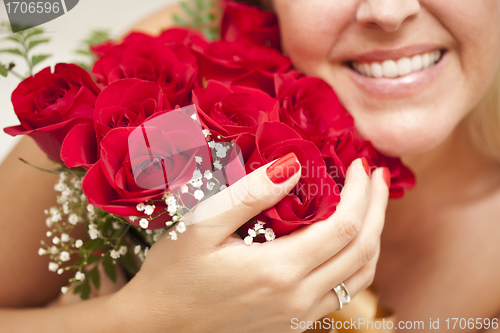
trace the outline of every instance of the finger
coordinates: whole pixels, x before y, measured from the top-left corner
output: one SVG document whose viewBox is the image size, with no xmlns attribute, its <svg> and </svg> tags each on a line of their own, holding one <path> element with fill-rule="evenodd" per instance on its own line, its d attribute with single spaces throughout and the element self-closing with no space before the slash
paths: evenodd
<svg viewBox="0 0 500 333">
<path fill-rule="evenodd" d="M 269 248 L 273 246 L 286 250 L 286 255 L 289 260 L 295 262 L 298 260 L 304 262 L 304 275 L 308 274 L 311 270 L 323 263 L 342 249 L 358 234 L 362 224 L 368 204 L 370 189 L 370 180 L 364 167 L 362 159 L 357 159 L 351 165 L 348 170 L 346 177 L 345 185 L 341 192 L 341 199 L 334 214 L 324 221 L 315 223 L 311 225 L 304 227 L 286 236 L 280 238 L 269 244 Z"/>
<path fill-rule="evenodd" d="M 197 207 L 192 218 L 192 223 L 196 223 L 194 226 L 203 232 L 209 238 L 216 242 L 222 241 L 237 230 L 241 226 L 253 217 L 276 204 L 292 190 L 300 178 L 300 165 L 295 155 L 291 153 L 254 171 L 214 196 L 200 203 Z M 270 178 L 274 179 L 274 183 Z"/>
<path fill-rule="evenodd" d="M 311 288 L 316 288 L 319 295 L 323 294 L 331 288 L 331 283 L 329 280 L 331 276 L 339 277 L 340 281 L 333 281 L 339 283 L 353 274 L 376 256 L 380 248 L 380 238 L 384 223 L 389 191 L 383 176 L 384 171 L 380 168 L 373 173 L 371 184 L 371 191 L 370 200 L 363 226 L 358 236 L 335 256 L 316 268 L 306 277 L 305 281 L 309 280 L 308 282 Z"/>
<path fill-rule="evenodd" d="M 378 253 L 375 258 L 360 269 L 353 275 L 345 280 L 344 284 L 352 300 L 355 297 L 362 291 L 369 287 L 372 284 L 376 267 L 378 261 L 379 253 Z M 311 308 L 302 320 L 307 321 L 311 320 L 312 321 L 317 320 L 331 312 L 340 309 L 340 304 L 337 295 L 333 289 L 343 281 L 338 282 L 332 283 L 332 289 L 328 290 Z"/>
</svg>

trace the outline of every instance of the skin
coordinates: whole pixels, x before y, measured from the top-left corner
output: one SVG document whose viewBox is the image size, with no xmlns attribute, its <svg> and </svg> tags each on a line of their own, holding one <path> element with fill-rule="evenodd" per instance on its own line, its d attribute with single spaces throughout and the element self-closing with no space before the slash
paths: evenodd
<svg viewBox="0 0 500 333">
<path fill-rule="evenodd" d="M 13 332 L 187 332 L 192 333 L 223 332 L 291 332 L 291 318 L 297 318 L 301 321 L 315 320 L 339 308 L 337 296 L 332 289 L 343 281 L 353 297 L 371 285 L 380 251 L 380 236 L 383 228 L 389 191 L 383 179 L 383 169 L 376 169 L 369 178 L 359 158 L 350 166 L 337 210 L 331 217 L 268 243 L 247 246 L 233 233 L 249 219 L 278 202 L 292 189 L 299 179 L 299 172 L 281 184 L 273 184 L 266 174 L 267 164 L 201 204 L 193 217 L 198 227 L 189 228 L 177 242 L 163 237 L 151 249 L 140 271 L 131 281 L 118 291 L 110 289 L 87 301 L 73 303 L 73 299 L 59 296 L 60 287 L 66 284 L 67 278 L 47 271 L 47 258 L 37 256 L 38 242 L 46 236 L 44 209 L 53 205 L 55 177 L 23 165 L 17 159 L 22 157 L 38 165 L 50 168 L 51 164 L 30 138 L 24 138 L 0 167 L 1 199 L 0 212 L 5 217 L 0 224 L 0 252 L 0 331 Z M 165 24 L 165 16 L 157 14 L 148 24 L 138 25 L 144 30 L 158 30 L 158 23 Z"/>
<path fill-rule="evenodd" d="M 465 129 L 466 119 L 485 96 L 497 72 L 500 55 L 500 1 L 362 0 L 336 1 L 308 0 L 273 0 L 271 5 L 279 18 L 284 50 L 298 69 L 309 75 L 323 78 L 336 90 L 340 99 L 355 118 L 357 129 L 380 150 L 389 155 L 402 156 L 416 174 L 417 186 L 402 199 L 390 202 L 382 239 L 382 249 L 375 280 L 381 298 L 379 304 L 394 309 L 399 320 L 424 320 L 427 326 L 429 318 L 441 319 L 441 331 L 447 318 L 494 318 L 500 314 L 500 279 L 499 254 L 500 172 L 498 163 L 482 155 L 472 143 Z M 400 96 L 371 94 L 357 85 L 345 64 L 353 55 L 379 49 L 394 49 L 418 43 L 432 43 L 446 50 L 446 63 L 436 78 L 422 89 Z"/>
</svg>

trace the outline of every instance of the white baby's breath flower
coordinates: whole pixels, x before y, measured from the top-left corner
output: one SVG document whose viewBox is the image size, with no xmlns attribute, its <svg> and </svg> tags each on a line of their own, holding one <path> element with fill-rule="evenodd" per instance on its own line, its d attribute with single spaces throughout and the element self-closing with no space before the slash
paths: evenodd
<svg viewBox="0 0 500 333">
<path fill-rule="evenodd" d="M 65 203 L 64 203 L 62 207 L 63 207 L 63 213 L 67 215 L 68 213 L 69 215 L 69 207 L 67 202 Z"/>
<path fill-rule="evenodd" d="M 50 249 L 51 254 L 57 254 L 58 252 L 58 248 L 56 246 L 52 246 Z"/>
<path fill-rule="evenodd" d="M 64 269 L 63 268 L 59 268 L 57 271 L 57 274 L 61 275 L 64 271 Z"/>
<path fill-rule="evenodd" d="M 66 262 L 70 260 L 70 256 L 69 252 L 65 251 L 62 251 L 60 254 L 60 260 L 64 262 Z"/>
<path fill-rule="evenodd" d="M 184 222 L 179 222 L 176 226 L 176 230 L 180 233 L 184 233 L 186 230 L 186 226 Z"/>
<path fill-rule="evenodd" d="M 98 229 L 97 231 L 97 226 L 94 224 L 89 224 L 89 232 L 88 230 L 89 235 L 92 240 L 99 238 L 101 235 L 100 231 Z"/>
<path fill-rule="evenodd" d="M 69 288 L 66 286 L 65 286 L 61 288 L 61 292 L 64 294 L 66 294 L 68 292 Z"/>
<path fill-rule="evenodd" d="M 142 248 L 141 247 L 140 245 L 136 245 L 134 248 L 134 252 L 136 255 L 140 253 Z"/>
<path fill-rule="evenodd" d="M 214 148 L 215 146 L 215 142 L 214 141 L 210 141 L 209 140 L 208 145 L 210 148 Z"/>
<path fill-rule="evenodd" d="M 45 249 L 41 248 L 39 248 L 38 253 L 39 257 L 40 256 L 47 254 L 47 251 Z"/>
<path fill-rule="evenodd" d="M 155 207 L 154 205 L 146 205 L 144 211 L 145 214 L 148 215 L 152 215 L 154 211 Z"/>
<path fill-rule="evenodd" d="M 117 221 L 113 221 L 112 224 L 113 229 L 116 230 L 120 229 L 121 228 L 121 224 Z"/>
<path fill-rule="evenodd" d="M 177 207 L 178 209 L 177 205 L 169 205 L 167 208 L 167 210 L 170 215 L 174 215 L 177 211 Z"/>
<path fill-rule="evenodd" d="M 68 218 L 68 222 L 72 225 L 74 225 L 78 224 L 78 223 L 80 219 L 78 215 L 73 213 L 74 214 L 70 214 Z"/>
<path fill-rule="evenodd" d="M 52 219 L 50 218 L 52 217 L 47 217 L 45 221 L 47 227 L 50 228 L 52 227 L 53 223 Z"/>
<path fill-rule="evenodd" d="M 66 187 L 64 183 L 59 182 L 55 184 L 54 189 L 55 191 L 60 192 L 64 191 Z"/>
<path fill-rule="evenodd" d="M 50 262 L 48 267 L 49 271 L 56 272 L 58 270 L 59 266 L 58 264 L 54 262 Z"/>
<path fill-rule="evenodd" d="M 133 222 L 139 218 L 136 216 L 129 216 L 129 220 L 132 222 Z"/>
<path fill-rule="evenodd" d="M 53 244 L 57 245 L 58 243 L 59 245 L 60 241 L 59 237 L 55 236 L 52 240 Z"/>
<path fill-rule="evenodd" d="M 203 184 L 203 180 L 200 178 L 196 180 L 193 180 L 190 182 L 192 186 L 196 188 L 200 188 Z"/>
<path fill-rule="evenodd" d="M 85 274 L 79 271 L 77 273 L 76 271 L 75 278 L 76 280 L 80 281 L 84 281 L 85 279 Z"/>
<path fill-rule="evenodd" d="M 227 186 L 225 185 L 221 185 L 219 189 L 221 191 L 227 188 Z"/>
<path fill-rule="evenodd" d="M 245 246 L 246 245 L 251 245 L 253 242 L 253 237 L 249 236 L 246 236 L 244 239 Z"/>
<path fill-rule="evenodd" d="M 172 195 L 168 195 L 165 199 L 165 203 L 168 205 L 172 205 L 176 204 L 176 198 Z"/>
<path fill-rule="evenodd" d="M 47 231 L 46 234 L 47 237 L 51 237 L 52 236 L 52 232 L 51 231 Z"/>
<path fill-rule="evenodd" d="M 196 190 L 194 193 L 194 195 L 195 199 L 200 200 L 204 197 L 204 192 L 200 190 Z"/>
<path fill-rule="evenodd" d="M 149 224 L 149 221 L 147 219 L 143 218 L 139 221 L 139 223 L 140 227 L 144 229 L 148 228 Z"/>
<path fill-rule="evenodd" d="M 213 177 L 213 175 L 211 171 L 210 170 L 206 170 L 204 174 L 204 177 L 208 180 L 212 179 Z"/>
<path fill-rule="evenodd" d="M 58 212 L 54 214 L 54 216 L 53 214 L 51 218 L 53 222 L 58 222 L 62 220 L 62 217 L 60 213 Z"/>
<path fill-rule="evenodd" d="M 79 239 L 75 241 L 75 245 L 73 245 L 77 248 L 79 248 L 83 245 L 83 241 L 80 239 Z"/>
<path fill-rule="evenodd" d="M 141 212 L 142 211 L 144 211 L 145 207 L 146 207 L 144 203 L 140 203 L 136 205 L 136 209 Z"/>
<path fill-rule="evenodd" d="M 252 229 L 249 229 L 248 231 L 248 235 L 252 237 L 256 237 L 257 235 L 256 231 Z"/>
<path fill-rule="evenodd" d="M 267 241 L 271 241 L 275 239 L 275 235 L 274 231 L 270 228 L 266 228 L 265 232 L 265 237 Z"/>
<path fill-rule="evenodd" d="M 122 246 L 120 246 L 119 250 L 118 250 L 120 254 L 121 255 L 125 255 L 127 253 L 128 249 L 128 247 L 124 245 Z"/>
<path fill-rule="evenodd" d="M 87 211 L 91 213 L 95 213 L 95 209 L 93 205 L 89 204 L 87 206 Z"/>
<path fill-rule="evenodd" d="M 195 162 L 199 164 L 201 164 L 203 160 L 201 156 L 195 156 Z"/>
<path fill-rule="evenodd" d="M 113 250 L 110 253 L 110 257 L 116 260 L 117 259 L 121 256 L 120 255 L 119 251 Z"/>
<path fill-rule="evenodd" d="M 209 129 L 203 129 L 202 131 L 205 137 L 209 137 L 207 136 L 211 135 L 211 133 Z"/>
<path fill-rule="evenodd" d="M 167 227 L 169 227 L 174 223 L 171 221 L 167 221 L 166 224 Z"/>
<path fill-rule="evenodd" d="M 172 216 L 172 220 L 173 222 L 177 222 L 179 219 L 180 218 L 176 215 L 174 216 Z"/>
<path fill-rule="evenodd" d="M 213 164 L 215 168 L 219 170 L 222 169 L 222 165 L 219 160 L 216 160 Z"/>
<path fill-rule="evenodd" d="M 174 231 L 169 232 L 170 235 L 172 240 L 177 240 L 178 236 L 177 238 L 177 233 Z"/>
<path fill-rule="evenodd" d="M 213 189 L 216 184 L 213 182 L 208 182 L 207 184 L 207 188 L 209 191 Z"/>
<path fill-rule="evenodd" d="M 198 180 L 196 179 L 202 178 L 202 174 L 200 170 L 198 169 L 196 169 L 193 173 L 192 180 Z"/>
<path fill-rule="evenodd" d="M 223 148 L 224 149 L 220 149 L 216 151 L 216 156 L 220 158 L 222 158 L 226 157 L 227 149 Z"/>
<path fill-rule="evenodd" d="M 188 191 L 189 190 L 187 185 L 182 185 L 180 188 L 181 193 L 187 193 Z"/>
<path fill-rule="evenodd" d="M 64 233 L 62 234 L 61 235 L 61 242 L 68 242 L 70 239 L 69 235 L 65 233 Z"/>
</svg>

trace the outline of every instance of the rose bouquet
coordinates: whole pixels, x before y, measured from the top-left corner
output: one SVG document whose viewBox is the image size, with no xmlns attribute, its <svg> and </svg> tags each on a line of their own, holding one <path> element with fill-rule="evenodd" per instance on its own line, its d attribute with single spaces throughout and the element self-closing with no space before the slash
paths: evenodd
<svg viewBox="0 0 500 333">
<path fill-rule="evenodd" d="M 384 156 L 356 132 L 353 119 L 344 108 L 330 86 L 320 79 L 306 76 L 293 69 L 290 59 L 280 53 L 279 31 L 276 16 L 244 5 L 227 2 L 222 20 L 219 41 L 210 41 L 200 31 L 187 27 L 170 29 L 157 36 L 133 32 L 120 42 L 106 41 L 90 48 L 96 60 L 90 72 L 75 64 L 57 64 L 53 70 L 46 68 L 21 82 L 12 95 L 12 101 L 21 125 L 5 128 L 9 135 L 30 135 L 51 159 L 58 163 L 59 182 L 55 185 L 59 206 L 46 210 L 49 241 L 43 241 L 39 253 L 52 256 L 49 269 L 60 274 L 70 269 L 77 273 L 69 281 L 83 298 L 88 297 L 92 284 L 99 289 L 100 279 L 96 263 L 101 263 L 107 275 L 114 280 L 118 261 L 132 277 L 138 270 L 136 258 L 144 260 L 149 247 L 162 236 L 176 240 L 189 226 L 184 219 L 200 202 L 222 190 L 250 172 L 287 154 L 294 153 L 302 167 L 302 175 L 295 189 L 280 202 L 247 223 L 238 232 L 247 245 L 257 241 L 270 241 L 306 225 L 325 219 L 335 211 L 348 167 L 354 159 L 363 157 L 369 167 L 388 167 L 391 176 L 390 197 L 400 197 L 415 184 L 413 174 L 398 159 Z M 85 237 L 77 231 L 86 229 Z"/>
</svg>

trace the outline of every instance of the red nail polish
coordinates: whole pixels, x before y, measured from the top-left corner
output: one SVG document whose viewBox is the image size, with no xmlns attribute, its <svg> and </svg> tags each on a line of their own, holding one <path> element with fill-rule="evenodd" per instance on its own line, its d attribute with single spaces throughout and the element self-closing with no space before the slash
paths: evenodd
<svg viewBox="0 0 500 333">
<path fill-rule="evenodd" d="M 271 165 L 267 168 L 266 172 L 269 179 L 275 184 L 279 184 L 287 180 L 299 171 L 300 165 L 296 156 L 294 153 L 289 153 L 276 161 Z"/>
<path fill-rule="evenodd" d="M 361 160 L 362 164 L 367 175 L 370 176 L 370 168 L 368 163 L 366 159 L 367 158 L 362 157 Z"/>
<path fill-rule="evenodd" d="M 388 168 L 384 167 L 383 170 L 383 176 L 384 180 L 389 188 L 390 188 L 391 182 L 391 176 L 390 172 Z"/>
</svg>

